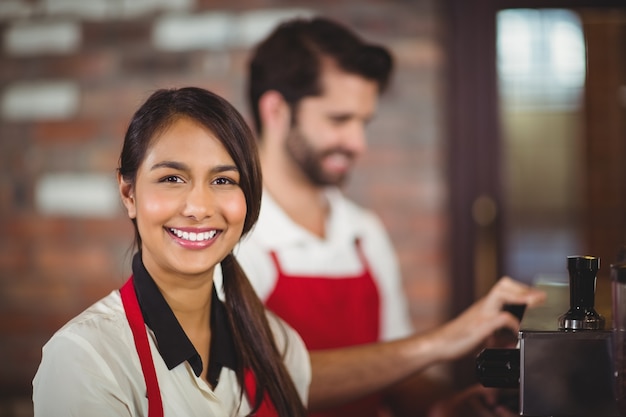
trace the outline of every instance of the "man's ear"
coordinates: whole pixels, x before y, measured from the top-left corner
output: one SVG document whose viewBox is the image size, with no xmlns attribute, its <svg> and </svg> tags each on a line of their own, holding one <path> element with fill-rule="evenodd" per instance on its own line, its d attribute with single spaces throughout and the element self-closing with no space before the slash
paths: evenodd
<svg viewBox="0 0 626 417">
<path fill-rule="evenodd" d="M 134 195 L 134 189 L 131 183 L 126 182 L 121 174 L 118 171 L 117 177 L 119 190 L 122 202 L 126 208 L 128 216 L 132 219 L 136 218 L 136 203 Z"/>
<path fill-rule="evenodd" d="M 270 138 L 285 138 L 291 126 L 291 111 L 290 107 L 281 94 L 274 90 L 269 90 L 262 95 L 259 100 L 259 112 L 262 123 L 263 137 L 264 141 Z"/>
</svg>

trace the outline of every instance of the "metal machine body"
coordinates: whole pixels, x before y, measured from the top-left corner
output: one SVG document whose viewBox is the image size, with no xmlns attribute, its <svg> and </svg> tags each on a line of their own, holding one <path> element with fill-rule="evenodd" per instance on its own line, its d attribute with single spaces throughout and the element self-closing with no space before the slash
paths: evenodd
<svg viewBox="0 0 626 417">
<path fill-rule="evenodd" d="M 546 416 L 561 417 L 619 417 L 613 386 L 612 332 L 608 330 L 582 330 L 568 331 L 558 329 L 558 319 L 568 307 L 568 286 L 560 284 L 546 285 L 540 286 L 548 292 L 548 301 L 545 306 L 528 310 L 520 325 L 519 342 L 520 367 L 519 374 L 519 415 L 538 417 Z"/>
<path fill-rule="evenodd" d="M 478 379 L 484 386 L 519 389 L 519 412 L 521 416 L 542 417 L 620 417 L 615 387 L 616 363 L 614 356 L 614 333 L 611 327 L 611 304 L 610 289 L 605 286 L 599 299 L 598 308 L 603 314 L 596 313 L 594 302 L 596 287 L 595 273 L 600 263 L 596 257 L 570 257 L 567 262 L 570 273 L 569 285 L 562 283 L 545 283 L 536 285 L 548 293 L 545 305 L 526 310 L 520 324 L 517 349 L 485 349 L 477 358 L 476 367 Z"/>
</svg>

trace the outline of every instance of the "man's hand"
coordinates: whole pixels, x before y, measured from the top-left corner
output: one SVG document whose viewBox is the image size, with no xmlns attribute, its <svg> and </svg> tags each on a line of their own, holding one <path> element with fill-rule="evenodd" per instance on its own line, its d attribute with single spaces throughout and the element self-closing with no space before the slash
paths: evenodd
<svg viewBox="0 0 626 417">
<path fill-rule="evenodd" d="M 504 306 L 510 304 L 523 304 L 531 308 L 545 301 L 545 292 L 531 287 L 507 277 L 503 277 L 494 285 L 487 295 L 477 301 L 457 317 L 433 332 L 432 335 L 442 355 L 442 359 L 456 359 L 470 352 L 483 343 L 499 329 L 507 328 L 516 333 L 519 331 L 519 320 L 510 312 L 505 310 Z"/>
</svg>

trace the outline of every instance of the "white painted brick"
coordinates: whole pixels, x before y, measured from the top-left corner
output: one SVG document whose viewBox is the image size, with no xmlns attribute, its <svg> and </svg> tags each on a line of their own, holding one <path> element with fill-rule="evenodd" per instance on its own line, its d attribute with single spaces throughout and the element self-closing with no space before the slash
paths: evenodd
<svg viewBox="0 0 626 417">
<path fill-rule="evenodd" d="M 136 18 L 157 12 L 166 11 L 190 11 L 195 4 L 195 0 L 82 0 L 43 0 L 43 8 L 48 16 L 73 16 L 93 20 L 112 20 L 126 18 Z"/>
<path fill-rule="evenodd" d="M 32 12 L 32 6 L 28 3 L 18 0 L 0 0 L 0 20 L 5 21 L 11 21 L 15 19 L 19 19 L 29 17 Z"/>
<path fill-rule="evenodd" d="M 239 16 L 238 21 L 237 29 L 233 43 L 238 46 L 247 48 L 256 44 L 267 35 L 282 21 L 297 17 L 310 17 L 316 14 L 312 9 L 295 8 L 293 9 L 278 9 L 256 10 L 243 13 Z"/>
<path fill-rule="evenodd" d="M 118 3 L 122 3 L 122 17 L 128 18 L 132 18 L 150 14 L 159 11 L 167 11 L 171 12 L 176 11 L 180 12 L 193 10 L 195 4 L 195 0 L 123 0 Z"/>
<path fill-rule="evenodd" d="M 43 175 L 36 184 L 35 193 L 35 204 L 38 211 L 45 215 L 76 217 L 89 217 L 108 218 L 117 216 L 121 211 L 121 205 L 116 180 L 109 174 L 55 173 Z"/>
<path fill-rule="evenodd" d="M 249 47 L 255 44 L 264 37 L 281 21 L 298 16 L 306 17 L 315 14 L 311 9 L 280 9 L 258 10 L 236 14 L 224 12 L 213 12 L 197 14 L 166 14 L 155 22 L 152 35 L 153 43 L 157 49 L 169 51 L 180 51 L 196 49 L 222 50 L 234 47 Z"/>
<path fill-rule="evenodd" d="M 190 15 L 170 14 L 164 16 L 156 21 L 153 27 L 152 38 L 154 46 L 158 49 L 169 51 L 181 51 L 195 49 L 206 49 L 221 50 L 226 48 L 229 44 L 235 21 L 233 15 L 225 12 L 213 12 Z"/>
<path fill-rule="evenodd" d="M 7 53 L 15 55 L 52 54 L 66 54 L 75 53 L 80 46 L 81 40 L 81 30 L 79 24 L 72 22 L 31 22 L 27 23 L 19 23 L 11 26 L 6 30 L 4 40 L 4 49 Z"/>
<path fill-rule="evenodd" d="M 2 118 L 9 120 L 65 119 L 73 117 L 78 112 L 80 97 L 80 90 L 76 83 L 69 81 L 58 81 L 54 82 L 48 82 L 18 83 L 8 86 L 4 91 L 1 98 L 1 112 Z"/>
<path fill-rule="evenodd" d="M 102 20 L 108 18 L 115 17 L 115 13 L 119 6 L 117 1 L 103 0 L 44 0 L 42 6 L 47 16 L 69 16 L 93 20 Z"/>
</svg>

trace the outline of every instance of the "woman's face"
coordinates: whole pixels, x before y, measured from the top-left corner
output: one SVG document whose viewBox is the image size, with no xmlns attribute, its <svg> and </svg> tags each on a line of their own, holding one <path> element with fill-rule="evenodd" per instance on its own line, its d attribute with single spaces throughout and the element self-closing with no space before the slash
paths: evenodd
<svg viewBox="0 0 626 417">
<path fill-rule="evenodd" d="M 239 185 L 240 174 L 233 160 L 221 143 L 211 131 L 189 118 L 180 118 L 153 140 L 138 170 L 134 187 L 120 179 L 120 191 L 129 216 L 135 219 L 142 242 L 142 257 L 144 264 L 155 280 L 185 276 L 212 275 L 214 266 L 228 255 L 242 234 L 246 211 L 245 195 Z"/>
</svg>

